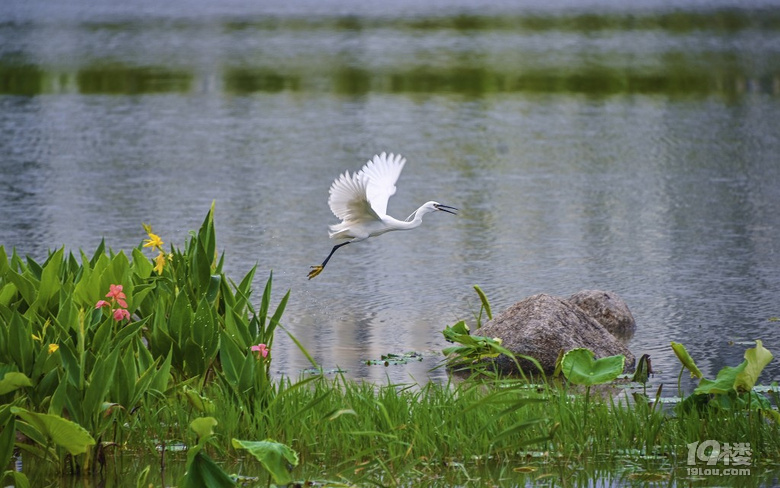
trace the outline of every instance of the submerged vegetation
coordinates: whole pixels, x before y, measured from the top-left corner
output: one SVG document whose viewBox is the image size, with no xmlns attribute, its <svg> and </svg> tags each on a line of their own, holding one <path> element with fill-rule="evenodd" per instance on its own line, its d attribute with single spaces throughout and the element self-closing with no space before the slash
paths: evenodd
<svg viewBox="0 0 780 488">
<path fill-rule="evenodd" d="M 445 349 L 449 366 L 470 373 L 449 383 L 374 385 L 320 375 L 275 379 L 270 376 L 275 334 L 280 329 L 289 292 L 273 307 L 270 276 L 256 306 L 252 288 L 255 267 L 238 284 L 225 276 L 217 249 L 212 207 L 198 232 L 191 234 L 183 249 L 164 250 L 162 239 L 145 226 L 149 238 L 128 256 L 101 246 L 90 256 L 80 252 L 80 260 L 59 248 L 41 264 L 0 248 L 0 482 L 22 487 L 52 483 L 61 477 L 113 477 L 128 486 L 244 486 L 293 485 L 336 486 L 571 485 L 603 476 L 628 483 L 650 481 L 694 483 L 712 474 L 704 469 L 740 467 L 728 475 L 756 485 L 780 460 L 780 440 L 774 388 L 756 387 L 757 377 L 773 356 L 758 341 L 738 367 L 725 367 L 714 381 L 701 377 L 699 388 L 672 410 L 660 404 L 660 388 L 651 399 L 644 388 L 650 364 L 646 361 L 632 380 L 618 377 L 623 368 L 621 357 L 595 359 L 589 350 L 573 350 L 561 356 L 559 377 L 535 379 L 497 377 L 484 367 L 483 358 L 508 353 L 497 339 L 472 335 L 464 320 L 444 330 L 445 337 L 458 345 Z M 699 371 L 683 346 L 673 345 L 685 369 Z M 477 286 L 482 306 L 476 320 L 491 316 L 488 300 Z M 144 246 L 156 252 L 154 258 L 144 254 Z"/>
</svg>

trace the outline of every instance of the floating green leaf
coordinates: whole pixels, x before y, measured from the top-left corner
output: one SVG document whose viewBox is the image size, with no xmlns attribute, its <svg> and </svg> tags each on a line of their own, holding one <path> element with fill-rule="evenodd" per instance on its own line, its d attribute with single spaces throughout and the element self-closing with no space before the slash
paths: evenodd
<svg viewBox="0 0 780 488">
<path fill-rule="evenodd" d="M 292 480 L 288 466 L 297 466 L 299 461 L 297 453 L 287 445 L 276 442 L 270 439 L 262 441 L 247 441 L 236 439 L 232 439 L 232 444 L 235 449 L 246 449 L 260 462 L 271 475 L 275 483 L 280 484 L 289 484 Z"/>
</svg>

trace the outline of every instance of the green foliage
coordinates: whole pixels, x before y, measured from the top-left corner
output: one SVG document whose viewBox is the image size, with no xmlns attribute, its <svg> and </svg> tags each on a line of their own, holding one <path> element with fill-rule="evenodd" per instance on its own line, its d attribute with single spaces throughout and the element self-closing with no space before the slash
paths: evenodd
<svg viewBox="0 0 780 488">
<path fill-rule="evenodd" d="M 773 358 L 771 352 L 764 348 L 761 340 L 756 340 L 756 346 L 745 351 L 744 356 L 745 360 L 736 367 L 724 366 L 717 374 L 714 380 L 707 379 L 700 373 L 700 383 L 693 393 L 683 400 L 677 407 L 678 411 L 686 411 L 694 408 L 699 409 L 710 408 L 731 411 L 759 411 L 779 422 L 780 415 L 771 407 L 771 403 L 767 397 L 757 391 L 753 391 L 759 376 L 766 365 L 770 363 Z"/>
<path fill-rule="evenodd" d="M 680 361 L 684 369 L 688 369 L 691 373 L 691 378 L 703 378 L 703 374 L 697 366 L 692 358 L 683 344 L 672 342 L 671 345 L 673 351 Z"/>
<path fill-rule="evenodd" d="M 214 436 L 213 428 L 218 424 L 217 420 L 212 417 L 204 417 L 193 420 L 190 426 L 197 436 L 197 444 L 188 450 L 187 463 L 187 468 L 186 472 L 180 481 L 179 485 L 186 488 L 195 488 L 208 487 L 212 488 L 233 487 L 235 483 L 228 474 L 205 453 L 204 449 Z"/>
<path fill-rule="evenodd" d="M 682 396 L 681 380 L 684 370 L 687 369 L 691 372 L 691 378 L 695 377 L 700 379 L 703 378 L 703 374 L 699 369 L 683 344 L 671 342 L 671 346 L 675 354 L 680 361 L 682 365 L 678 378 L 678 396 Z"/>
<path fill-rule="evenodd" d="M 237 285 L 222 274 L 223 259 L 218 259 L 212 206 L 198 231 L 190 234 L 182 251 L 172 245 L 169 254 L 162 250 L 162 241 L 145 225 L 149 238 L 143 247 L 152 247 L 160 253 L 153 262 L 144 254 L 142 245 L 130 252 L 131 260 L 124 252 L 114 253 L 102 242 L 90 257 L 81 251 L 78 258 L 61 248 L 51 253 L 41 265 L 28 256 L 25 260 L 12 251 L 10 257 L 0 245 L 0 332 L 0 403 L 20 405 L 16 414 L 25 418 L 14 425 L 41 445 L 59 442 L 39 422 L 60 420 L 78 426 L 97 441 L 74 453 L 78 470 L 91 473 L 103 457 L 100 451 L 105 442 L 121 442 L 125 432 L 117 426 L 135 424 L 134 416 L 178 391 L 199 411 L 210 414 L 215 411 L 201 391 L 215 378 L 252 411 L 267 405 L 273 393 L 269 372 L 271 356 L 259 357 L 250 348 L 261 343 L 267 352 L 272 348 L 274 332 L 279 325 L 290 293 L 272 310 L 270 276 L 257 312 L 250 303 L 255 267 Z M 47 461 L 61 461 L 44 448 L 29 451 Z M 186 383 L 181 390 L 171 386 Z"/>
<path fill-rule="evenodd" d="M 4 395 L 23 387 L 28 387 L 32 386 L 30 379 L 24 374 L 17 372 L 7 372 L 0 381 L 0 396 Z"/>
<path fill-rule="evenodd" d="M 607 357 L 596 360 L 593 352 L 585 348 L 576 348 L 565 353 L 561 360 L 561 370 L 567 380 L 573 384 L 586 386 L 586 391 L 583 415 L 583 430 L 586 429 L 589 411 L 590 390 L 592 386 L 611 382 L 621 374 L 625 365 L 625 356 L 621 355 Z"/>
<path fill-rule="evenodd" d="M 585 348 L 576 348 L 565 353 L 563 357 L 561 369 L 567 380 L 574 384 L 583 385 L 587 387 L 600 384 L 608 383 L 616 379 L 623 371 L 625 364 L 625 356 L 621 355 L 607 357 L 596 360 L 593 352 Z"/>
<path fill-rule="evenodd" d="M 486 295 L 478 285 L 472 286 L 480 298 L 481 306 L 479 313 L 476 318 L 477 324 L 477 329 L 481 328 L 482 320 L 481 321 L 483 310 L 486 315 L 488 320 L 492 320 L 492 315 L 490 305 Z"/>
<path fill-rule="evenodd" d="M 377 385 L 313 376 L 293 382 L 271 378 L 274 337 L 281 324 L 290 292 L 272 307 L 272 275 L 267 279 L 261 297 L 252 297 L 256 266 L 237 283 L 225 277 L 217 250 L 212 207 L 199 230 L 190 234 L 183 249 L 162 250 L 162 241 L 148 229 L 150 247 L 160 254 L 152 261 L 141 246 L 128 253 L 115 253 L 101 243 L 93 254 L 70 255 L 62 249 L 51 252 L 43 264 L 0 248 L 0 462 L 7 465 L 15 449 L 36 458 L 57 477 L 70 469 L 88 475 L 102 467 L 106 445 L 122 446 L 124 452 L 136 452 L 141 445 L 164 465 L 169 448 L 187 446 L 187 473 L 179 479 L 179 486 L 234 486 L 237 482 L 223 470 L 221 460 L 247 455 L 256 458 L 268 473 L 268 485 L 288 483 L 295 465 L 296 478 L 334 476 L 348 483 L 382 486 L 464 486 L 483 476 L 495 484 L 537 484 L 552 475 L 567 484 L 573 467 L 641 447 L 643 456 L 658 450 L 668 454 L 699 438 L 749 440 L 758 457 L 780 452 L 778 424 L 765 419 L 778 416 L 754 384 L 772 356 L 758 341 L 740 366 L 724 369 L 713 382 L 702 380 L 687 409 L 680 409 L 673 419 L 648 401 L 629 404 L 590 401 L 589 395 L 572 395 L 555 383 L 529 384 L 528 380 L 477 374 L 456 384 Z M 456 344 L 444 350 L 450 364 L 478 373 L 501 353 L 513 358 L 498 339 L 473 335 L 464 321 L 444 330 L 445 337 Z M 593 384 L 608 382 L 622 361 L 596 361 L 588 350 L 561 356 L 561 368 L 571 383 Z M 514 483 L 530 456 L 542 456 L 553 471 Z M 24 474 L 8 471 L 0 481 L 23 487 L 31 485 Z M 150 463 L 131 477 L 139 487 L 150 485 Z M 492 317 L 487 297 L 475 286 L 482 305 L 476 322 Z M 316 365 L 292 334 L 292 341 Z M 723 417 L 722 412 L 749 413 Z M 348 486 L 326 481 L 322 486 Z"/>
<path fill-rule="evenodd" d="M 236 449 L 245 449 L 260 462 L 269 473 L 273 479 L 275 483 L 285 485 L 291 483 L 292 479 L 288 466 L 297 466 L 299 461 L 297 453 L 288 446 L 269 439 L 262 441 L 248 441 L 236 439 L 232 439 L 232 446 Z"/>
<path fill-rule="evenodd" d="M 40 443 L 48 450 L 50 443 L 63 448 L 71 455 L 76 455 L 85 453 L 89 447 L 95 445 L 95 441 L 89 433 L 78 424 L 58 416 L 31 412 L 19 407 L 12 407 L 11 411 L 21 419 L 30 430 L 22 429 L 33 439 L 38 441 L 42 439 L 46 442 Z"/>
<path fill-rule="evenodd" d="M 502 338 L 493 338 L 477 335 L 472 335 L 469 326 L 462 320 L 451 326 L 447 326 L 441 333 L 447 341 L 458 345 L 445 348 L 442 352 L 446 356 L 446 365 L 454 371 L 463 371 L 481 375 L 496 376 L 491 361 L 501 355 L 505 356 L 515 363 L 518 371 L 522 371 L 515 355 L 507 349 L 501 346 Z M 492 319 L 492 315 L 487 297 L 477 284 L 474 288 L 480 298 L 481 306 L 479 314 L 475 315 L 477 322 L 477 328 L 481 327 L 482 311 L 486 312 L 488 319 Z M 523 356 L 522 359 L 535 366 L 536 370 L 540 373 L 544 372 L 536 359 L 528 356 Z"/>
</svg>

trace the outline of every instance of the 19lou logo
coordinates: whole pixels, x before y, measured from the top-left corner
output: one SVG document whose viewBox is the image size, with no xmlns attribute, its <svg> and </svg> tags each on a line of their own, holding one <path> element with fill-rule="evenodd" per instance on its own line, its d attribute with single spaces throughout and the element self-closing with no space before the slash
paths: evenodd
<svg viewBox="0 0 780 488">
<path fill-rule="evenodd" d="M 750 466 L 752 453 L 750 443 L 721 443 L 715 440 L 706 440 L 687 444 L 688 450 L 687 462 L 688 466 L 687 471 L 689 476 L 721 476 L 750 475 L 750 468 L 740 466 Z M 707 467 L 696 466 L 698 462 L 705 462 Z"/>
</svg>

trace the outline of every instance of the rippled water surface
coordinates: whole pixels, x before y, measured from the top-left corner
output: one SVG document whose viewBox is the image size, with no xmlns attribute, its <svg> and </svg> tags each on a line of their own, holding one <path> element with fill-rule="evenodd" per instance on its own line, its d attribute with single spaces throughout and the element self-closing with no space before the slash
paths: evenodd
<svg viewBox="0 0 780 488">
<path fill-rule="evenodd" d="M 237 281 L 257 262 L 260 287 L 273 269 L 275 300 L 292 290 L 284 324 L 326 369 L 341 367 L 352 377 L 396 381 L 445 379 L 443 369 L 430 372 L 445 344 L 440 330 L 478 310 L 473 284 L 481 285 L 497 311 L 540 291 L 563 296 L 585 289 L 609 289 L 623 296 L 639 326 L 628 347 L 638 356 L 649 352 L 660 380 L 676 381 L 678 367 L 668 342 L 683 342 L 710 378 L 724 365 L 737 365 L 754 338 L 780 354 L 780 135 L 780 11 L 776 2 L 691 2 L 682 10 L 667 2 L 532 2 L 519 9 L 510 2 L 289 2 L 235 2 L 42 2 L 4 2 L 0 15 L 0 244 L 41 259 L 54 247 L 92 251 L 103 237 L 114 250 L 133 248 L 145 237 L 141 223 L 150 223 L 166 242 L 181 246 L 215 199 L 218 245 L 226 254 L 228 272 Z M 461 208 L 460 215 L 428 214 L 421 229 L 390 234 L 339 250 L 321 276 L 307 282 L 308 266 L 321 262 L 331 248 L 326 226 L 336 221 L 326 205 L 330 182 L 344 170 L 355 170 L 379 151 L 400 152 L 409 159 L 388 210 L 400 219 L 431 198 Z M 295 376 L 309 365 L 291 342 L 279 336 L 274 357 L 278 371 Z M 427 360 L 406 366 L 366 366 L 365 361 L 409 351 L 423 352 Z M 779 380 L 780 369 L 774 361 L 761 381 Z"/>
</svg>

